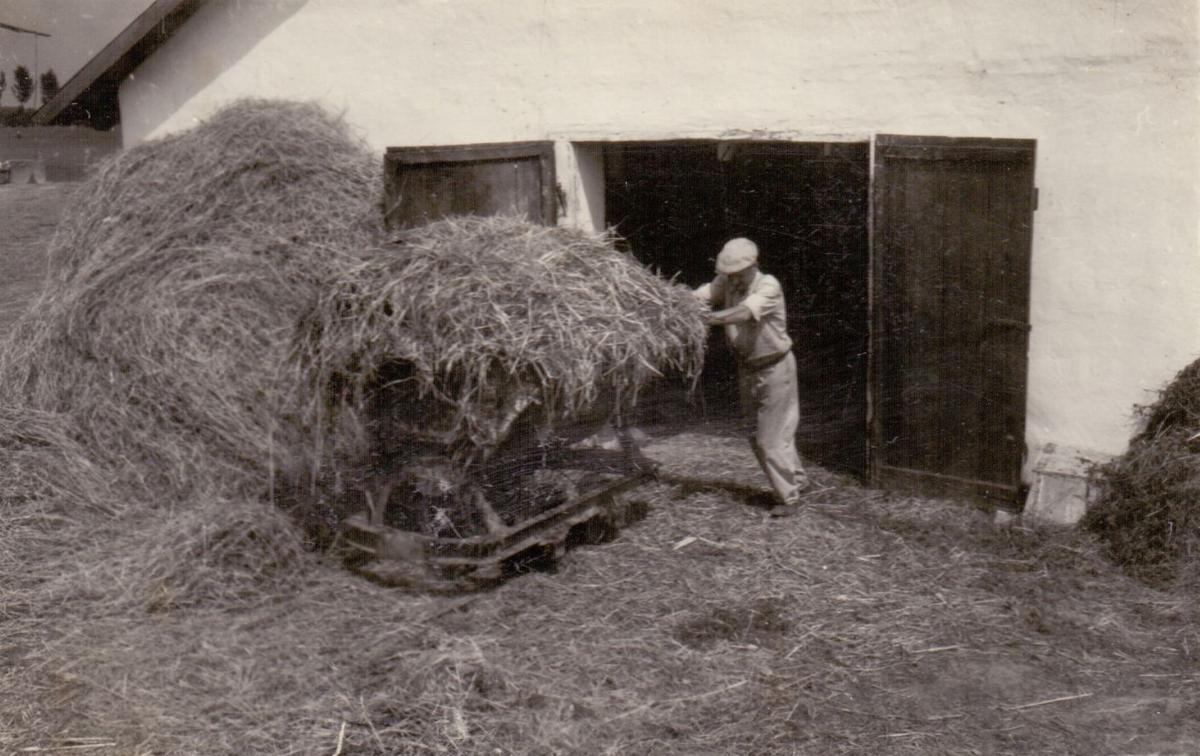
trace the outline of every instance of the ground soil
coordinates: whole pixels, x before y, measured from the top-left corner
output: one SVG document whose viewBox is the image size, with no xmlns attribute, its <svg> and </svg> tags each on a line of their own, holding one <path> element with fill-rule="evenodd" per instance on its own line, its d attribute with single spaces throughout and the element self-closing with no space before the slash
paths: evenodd
<svg viewBox="0 0 1200 756">
<path fill-rule="evenodd" d="M 65 549 L 51 547 L 56 527 L 38 493 L 24 485 L 16 456 L 0 466 L 0 570 L 0 752 L 346 754 L 441 753 L 485 754 L 1179 754 L 1200 752 L 1200 614 L 1194 596 L 1141 584 L 1104 559 L 1096 543 L 1078 533 L 996 523 L 992 514 L 963 503 L 907 497 L 876 491 L 814 467 L 807 505 L 796 517 L 776 521 L 755 503 L 763 487 L 741 426 L 725 417 L 697 410 L 686 425 L 651 427 L 645 453 L 660 464 L 660 480 L 637 491 L 650 512 L 607 543 L 573 548 L 552 571 L 520 575 L 487 592 L 457 597 L 418 595 L 370 584 L 316 553 L 286 582 L 276 575 L 238 596 L 185 604 L 159 600 L 127 570 L 106 572 L 106 565 L 148 546 L 137 526 L 156 512 L 97 527 Z M 8 328 L 41 281 L 44 243 L 67 188 L 1 186 L 0 333 Z"/>
</svg>

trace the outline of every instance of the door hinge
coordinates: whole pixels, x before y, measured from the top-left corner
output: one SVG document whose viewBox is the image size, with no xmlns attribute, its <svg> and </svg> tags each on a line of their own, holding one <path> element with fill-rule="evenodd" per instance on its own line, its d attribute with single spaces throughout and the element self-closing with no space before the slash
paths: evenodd
<svg viewBox="0 0 1200 756">
<path fill-rule="evenodd" d="M 1037 212 L 1039 203 L 1039 190 L 1036 186 L 1033 188 L 1032 205 L 1032 209 Z"/>
</svg>

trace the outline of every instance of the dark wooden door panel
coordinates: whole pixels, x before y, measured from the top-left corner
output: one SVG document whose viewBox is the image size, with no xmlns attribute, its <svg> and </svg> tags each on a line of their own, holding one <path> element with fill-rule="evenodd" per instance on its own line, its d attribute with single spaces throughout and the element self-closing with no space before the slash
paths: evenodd
<svg viewBox="0 0 1200 756">
<path fill-rule="evenodd" d="M 874 196 L 873 269 L 874 273 L 872 467 L 877 483 L 933 493 L 963 493 L 990 498 L 1015 499 L 1019 488 L 1024 441 L 1025 390 L 1030 251 L 1033 192 L 1034 143 L 1030 141 L 880 136 L 877 141 Z"/>
<path fill-rule="evenodd" d="M 389 148 L 385 156 L 385 220 L 389 228 L 410 227 L 451 215 L 522 215 L 537 223 L 551 224 L 555 222 L 555 209 L 553 146 L 550 142 L 426 147 Z"/>
</svg>

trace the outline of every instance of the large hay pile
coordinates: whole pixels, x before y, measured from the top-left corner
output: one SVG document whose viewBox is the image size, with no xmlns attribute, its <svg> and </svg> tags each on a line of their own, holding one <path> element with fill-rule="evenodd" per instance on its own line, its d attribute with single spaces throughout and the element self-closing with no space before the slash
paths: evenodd
<svg viewBox="0 0 1200 756">
<path fill-rule="evenodd" d="M 140 145 L 110 160 L 74 194 L 50 247 L 50 277 L 44 292 L 0 354 L 0 390 L 3 403 L 60 415 L 91 458 L 152 499 L 168 501 L 201 493 L 256 497 L 266 488 L 271 465 L 291 433 L 287 407 L 297 388 L 280 368 L 298 314 L 311 303 L 320 284 L 355 251 L 379 240 L 380 161 L 350 136 L 345 125 L 314 105 L 266 101 L 243 101 L 226 108 L 188 132 Z"/>
<path fill-rule="evenodd" d="M 278 500 L 332 517 L 355 505 L 354 491 L 378 462 L 381 428 L 392 446 L 440 445 L 462 469 L 495 450 L 518 419 L 538 418 L 539 430 L 630 406 L 646 380 L 668 370 L 696 373 L 706 337 L 700 308 L 683 288 L 662 280 L 613 248 L 611 239 L 505 219 L 452 219 L 388 239 L 382 227 L 380 161 L 349 135 L 346 126 L 314 105 L 242 100 L 187 132 L 136 147 L 109 162 L 76 194 L 50 249 L 51 276 L 45 292 L 0 355 L 0 406 L 43 414 L 122 490 L 150 503 Z"/>
<path fill-rule="evenodd" d="M 1107 541 L 1112 557 L 1136 574 L 1156 582 L 1173 580 L 1200 586 L 1200 359 L 1180 371 L 1154 404 L 1140 409 L 1145 428 L 1132 439 L 1127 452 L 1097 471 L 1100 495 L 1082 523 Z"/>
</svg>

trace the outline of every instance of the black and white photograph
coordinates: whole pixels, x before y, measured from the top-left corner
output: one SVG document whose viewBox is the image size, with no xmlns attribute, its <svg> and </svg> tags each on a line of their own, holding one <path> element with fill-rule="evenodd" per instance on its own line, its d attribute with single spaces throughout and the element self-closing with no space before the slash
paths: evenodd
<svg viewBox="0 0 1200 756">
<path fill-rule="evenodd" d="M 1200 0 L 0 0 L 0 753 L 117 756 L 478 754 L 482 756 L 1175 755 L 1200 753 Z"/>
</svg>

